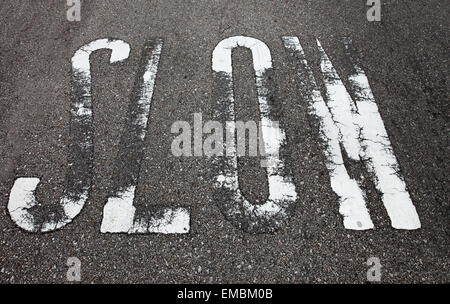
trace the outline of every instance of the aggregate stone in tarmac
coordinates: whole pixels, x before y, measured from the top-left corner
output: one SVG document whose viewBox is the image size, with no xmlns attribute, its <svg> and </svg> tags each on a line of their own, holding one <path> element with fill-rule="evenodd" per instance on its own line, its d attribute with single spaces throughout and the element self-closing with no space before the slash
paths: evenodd
<svg viewBox="0 0 450 304">
<path fill-rule="evenodd" d="M 382 266 L 382 283 L 449 283 L 449 211 L 449 166 L 448 39 L 450 2 L 446 1 L 382 1 L 381 22 L 368 22 L 366 1 L 250 1 L 184 0 L 82 1 L 81 22 L 70 22 L 66 19 L 67 3 L 59 0 L 25 1 L 2 0 L 0 9 L 0 283 L 66 283 L 67 258 L 76 257 L 81 260 L 82 283 L 365 283 L 367 279 L 367 258 L 378 257 Z M 201 113 L 204 121 L 211 119 L 213 94 L 212 51 L 222 39 L 240 35 L 259 39 L 269 47 L 272 56 L 277 114 L 286 134 L 287 145 L 284 150 L 298 196 L 292 217 L 274 233 L 250 234 L 239 229 L 224 217 L 213 195 L 212 179 L 214 174 L 209 159 L 204 157 L 174 157 L 170 146 L 176 135 L 169 132 L 174 121 L 193 121 L 194 113 Z M 367 193 L 367 203 L 375 229 L 363 231 L 345 230 L 337 196 L 332 189 L 316 122 L 308 114 L 307 104 L 299 93 L 293 60 L 283 46 L 282 36 L 298 36 L 317 80 L 321 78 L 316 39 L 320 41 L 342 79 L 346 79 L 350 72 L 342 42 L 343 36 L 351 38 L 366 73 L 408 190 L 421 221 L 421 229 L 399 230 L 392 228 L 388 215 L 372 182 L 367 178 L 360 182 Z M 89 197 L 82 211 L 70 224 L 54 232 L 32 233 L 22 230 L 12 221 L 7 208 L 11 189 L 17 177 L 41 177 L 36 196 L 43 205 L 56 204 L 61 196 L 68 164 L 71 78 L 71 58 L 81 46 L 100 38 L 122 39 L 131 45 L 130 57 L 124 62 L 109 64 L 110 51 L 102 50 L 91 55 L 94 144 L 93 182 Z M 155 86 L 135 202 L 136 209 L 144 210 L 156 205 L 189 207 L 191 214 L 189 234 L 105 234 L 100 232 L 103 208 L 114 184 L 114 166 L 144 45 L 153 36 L 164 40 Z M 233 72 L 237 119 L 246 121 L 259 119 L 251 52 L 243 47 L 233 50 Z M 268 194 L 267 180 L 257 158 L 243 156 L 239 161 L 239 177 L 242 192 L 250 202 L 265 202 Z M 358 171 L 358 164 L 347 162 L 348 172 Z M 318 85 L 324 93 L 323 80 Z"/>
</svg>

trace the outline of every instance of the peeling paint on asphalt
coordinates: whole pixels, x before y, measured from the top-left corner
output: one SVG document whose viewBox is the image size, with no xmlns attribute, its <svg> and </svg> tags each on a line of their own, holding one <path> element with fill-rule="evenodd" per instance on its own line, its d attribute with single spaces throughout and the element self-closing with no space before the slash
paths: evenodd
<svg viewBox="0 0 450 304">
<path fill-rule="evenodd" d="M 332 188 L 339 197 L 340 206 L 339 211 L 344 218 L 344 225 L 347 229 L 362 230 L 374 228 L 365 201 L 365 194 L 356 181 L 349 176 L 345 166 L 341 150 L 341 143 L 350 160 L 364 161 L 368 170 L 374 173 L 376 178 L 375 185 L 382 194 L 383 203 L 388 212 L 393 228 L 411 230 L 420 228 L 419 218 L 410 198 L 403 180 L 399 175 L 398 164 L 392 150 L 391 145 L 366 76 L 362 69 L 353 62 L 356 74 L 350 76 L 349 80 L 353 86 L 356 96 L 354 102 L 318 40 L 317 44 L 321 60 L 321 69 L 326 90 L 326 104 L 319 90 L 311 70 L 306 60 L 303 50 L 297 37 L 283 37 L 285 48 L 295 56 L 300 67 L 296 72 L 301 84 L 300 93 L 308 100 L 311 114 L 319 117 L 321 129 L 321 135 L 327 146 L 326 155 L 328 160 L 327 167 L 330 172 L 330 179 Z M 351 48 L 347 42 L 347 49 Z"/>
<path fill-rule="evenodd" d="M 47 232 L 56 230 L 70 223 L 81 211 L 89 195 L 92 182 L 93 145 L 92 96 L 92 87 L 90 67 L 90 55 L 97 50 L 108 49 L 112 51 L 110 59 L 110 63 L 120 62 L 128 58 L 130 50 L 129 46 L 125 41 L 110 39 L 98 39 L 78 49 L 72 59 L 72 82 L 70 134 L 69 161 L 66 178 L 66 184 L 63 195 L 58 204 L 53 204 L 46 202 L 44 206 L 38 202 L 35 196 L 35 192 L 39 182 L 38 178 L 21 177 L 17 179 L 10 193 L 8 208 L 12 220 L 22 229 L 32 232 Z M 37 212 L 39 208 L 44 212 Z"/>
<path fill-rule="evenodd" d="M 145 148 L 145 141 L 153 94 L 163 43 L 163 39 L 155 38 L 146 43 L 143 51 L 141 69 L 138 74 L 130 104 L 129 113 L 121 140 L 119 153 L 116 159 L 115 173 L 113 177 L 114 188 L 104 207 L 103 218 L 101 228 L 101 233 L 163 233 L 167 234 L 188 233 L 190 229 L 190 212 L 188 208 L 161 207 L 152 213 L 147 212 L 144 216 L 137 216 L 136 208 L 133 205 L 136 190 L 139 180 L 139 175 Z"/>
<path fill-rule="evenodd" d="M 275 125 L 272 119 L 271 106 L 268 99 L 273 94 L 271 90 L 273 85 L 271 52 L 266 45 L 261 41 L 250 37 L 236 36 L 221 41 L 214 50 L 212 58 L 213 80 L 213 119 L 226 124 L 228 134 L 233 134 L 232 140 L 227 140 L 226 145 L 227 156 L 212 157 L 212 163 L 215 176 L 214 183 L 214 198 L 217 205 L 227 219 L 231 221 L 234 225 L 247 232 L 255 233 L 273 232 L 288 220 L 295 206 L 297 195 L 292 179 L 285 171 L 285 161 L 277 155 L 269 153 L 275 151 L 279 151 L 280 147 L 286 144 L 286 137 L 284 131 Z M 267 166 L 266 171 L 269 184 L 269 198 L 263 205 L 252 204 L 243 196 L 239 187 L 236 148 L 234 136 L 235 128 L 235 116 L 232 67 L 232 50 L 238 47 L 249 48 L 252 52 L 260 116 L 262 127 L 262 136 L 264 143 L 264 149 L 267 155 Z"/>
<path fill-rule="evenodd" d="M 353 114 L 355 122 L 358 125 L 360 134 L 358 138 L 361 145 L 360 156 L 364 161 L 368 170 L 374 173 L 375 177 L 375 185 L 382 194 L 382 200 L 385 207 L 391 220 L 392 227 L 399 229 L 413 230 L 421 227 L 420 220 L 406 187 L 406 185 L 400 173 L 399 165 L 380 114 L 366 75 L 358 63 L 350 40 L 348 38 L 344 44 L 347 51 L 347 56 L 352 62 L 355 73 L 349 76 L 349 81 L 352 86 L 355 93 L 355 101 L 358 111 Z"/>
</svg>

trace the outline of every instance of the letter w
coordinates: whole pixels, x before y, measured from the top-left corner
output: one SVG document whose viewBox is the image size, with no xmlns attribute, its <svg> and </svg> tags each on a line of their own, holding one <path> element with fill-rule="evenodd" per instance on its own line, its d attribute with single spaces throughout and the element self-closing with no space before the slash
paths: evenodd
<svg viewBox="0 0 450 304">
<path fill-rule="evenodd" d="M 340 206 L 339 211 L 344 219 L 344 225 L 346 229 L 362 230 L 370 229 L 374 227 L 366 205 L 363 192 L 356 180 L 350 177 L 344 165 L 343 149 L 351 160 L 360 161 L 364 163 L 369 173 L 374 176 L 374 183 L 377 189 L 381 193 L 383 203 L 391 220 L 392 227 L 399 229 L 418 229 L 421 225 L 418 215 L 407 190 L 405 182 L 399 172 L 399 166 L 365 73 L 360 67 L 352 49 L 351 40 L 345 39 L 346 54 L 353 66 L 353 73 L 348 78 L 352 91 L 356 92 L 352 98 L 348 92 L 319 41 L 317 41 L 326 93 L 325 103 L 299 41 L 297 37 L 283 37 L 284 46 L 296 61 L 296 76 L 299 80 L 299 89 L 302 96 L 308 103 L 308 112 L 317 118 L 320 123 L 321 138 L 325 143 L 326 149 L 327 165 L 330 175 L 331 188 L 338 195 Z"/>
</svg>

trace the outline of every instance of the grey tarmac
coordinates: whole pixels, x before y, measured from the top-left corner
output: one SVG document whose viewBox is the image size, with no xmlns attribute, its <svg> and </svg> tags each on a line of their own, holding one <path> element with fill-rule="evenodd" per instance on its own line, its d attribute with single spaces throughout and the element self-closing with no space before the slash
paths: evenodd
<svg viewBox="0 0 450 304">
<path fill-rule="evenodd" d="M 2 0 L 0 8 L 0 283 L 66 283 L 67 259 L 77 257 L 81 262 L 81 283 L 367 283 L 368 258 L 376 257 L 380 259 L 383 283 L 445 283 L 450 281 L 449 114 L 449 2 L 444 0 L 382 1 L 381 22 L 368 22 L 366 1 L 289 0 L 253 1 L 184 0 L 82 1 L 81 22 L 69 22 L 66 18 L 67 4 L 63 0 L 22 1 Z M 240 35 L 260 39 L 270 48 L 273 65 L 269 77 L 276 104 L 276 116 L 286 134 L 286 144 L 281 151 L 298 194 L 294 209 L 289 209 L 290 218 L 275 231 L 245 230 L 245 219 L 237 219 L 238 225 L 224 215 L 213 187 L 214 166 L 207 157 L 174 157 L 170 148 L 175 135 L 170 132 L 173 122 L 183 120 L 193 125 L 193 113 L 202 113 L 204 121 L 213 119 L 216 78 L 211 68 L 213 50 L 222 39 Z M 300 94 L 295 63 L 283 45 L 282 36 L 299 37 L 315 78 L 321 80 L 318 39 L 347 87 L 351 87 L 346 78 L 353 73 L 341 40 L 346 37 L 352 39 L 361 66 L 366 73 L 408 190 L 421 221 L 421 228 L 414 230 L 393 229 L 378 192 L 361 163 L 345 159 L 346 168 L 352 177 L 364 176 L 360 182 L 367 195 L 367 204 L 375 229 L 361 231 L 345 229 L 337 197 L 331 187 L 317 121 L 308 114 L 307 104 Z M 36 195 L 46 211 L 59 202 L 64 190 L 68 166 L 71 162 L 71 120 L 72 58 L 77 50 L 91 41 L 105 38 L 121 39 L 132 47 L 127 61 L 110 64 L 110 50 L 100 50 L 91 55 L 93 134 L 93 156 L 85 160 L 89 175 L 84 182 L 92 184 L 88 199 L 79 215 L 70 223 L 55 232 L 25 232 L 11 220 L 7 207 L 11 189 L 17 177 L 37 177 L 41 179 Z M 184 207 L 190 211 L 190 231 L 182 234 L 125 234 L 101 233 L 103 210 L 109 196 L 137 181 L 135 204 L 141 218 L 150 218 L 159 207 Z M 155 37 L 163 40 L 145 140 L 136 146 L 123 132 L 139 137 L 127 113 L 138 116 L 143 109 L 129 107 L 134 102 L 146 47 Z M 233 52 L 233 78 L 236 118 L 243 121 L 260 119 L 251 51 L 237 47 Z M 250 202 L 263 203 L 268 197 L 268 182 L 258 157 L 240 157 L 238 163 L 241 191 Z M 325 95 L 324 82 L 318 81 L 319 90 Z M 123 170 L 131 167 L 134 175 L 129 177 Z M 129 163 L 117 161 L 118 155 Z"/>
</svg>

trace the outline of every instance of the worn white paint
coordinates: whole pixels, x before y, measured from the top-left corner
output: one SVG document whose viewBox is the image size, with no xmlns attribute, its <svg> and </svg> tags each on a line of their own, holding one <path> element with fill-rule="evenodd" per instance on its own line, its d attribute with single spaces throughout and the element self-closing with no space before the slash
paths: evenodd
<svg viewBox="0 0 450 304">
<path fill-rule="evenodd" d="M 231 54 L 233 49 L 237 47 L 244 47 L 250 49 L 252 53 L 254 69 L 256 73 L 260 73 L 272 67 L 272 63 L 270 51 L 266 44 L 259 40 L 254 38 L 242 36 L 235 36 L 222 40 L 216 47 L 213 53 L 212 66 L 213 71 L 218 72 L 224 72 L 230 74 L 232 73 L 232 61 Z"/>
<path fill-rule="evenodd" d="M 141 97 L 138 102 L 138 103 L 144 111 L 140 114 L 135 122 L 135 124 L 140 126 L 140 139 L 144 140 L 146 132 L 151 105 L 155 82 L 158 69 L 159 62 L 162 49 L 162 42 L 156 44 L 154 49 L 147 63 L 144 75 L 143 76 L 143 81 L 144 81 L 142 89 Z"/>
<path fill-rule="evenodd" d="M 415 229 L 420 228 L 420 221 L 406 189 L 406 185 L 398 173 L 398 164 L 392 150 L 391 145 L 368 82 L 367 78 L 361 68 L 355 65 L 356 74 L 349 77 L 349 81 L 353 86 L 355 93 L 355 101 L 351 97 L 318 40 L 317 43 L 321 58 L 321 68 L 324 78 L 327 100 L 327 104 L 322 97 L 298 39 L 294 37 L 283 37 L 285 46 L 298 54 L 307 70 L 309 83 L 313 84 L 310 111 L 320 119 L 321 134 L 327 145 L 326 155 L 328 159 L 327 166 L 329 170 L 332 189 L 339 197 L 340 207 L 339 211 L 344 216 L 344 226 L 348 229 L 355 229 L 359 230 L 374 228 L 365 204 L 364 194 L 356 181 L 350 178 L 344 165 L 342 154 L 338 144 L 342 144 L 349 158 L 358 161 L 363 160 L 368 170 L 376 174 L 375 185 L 382 194 L 382 199 L 392 223 L 392 227 L 399 229 Z"/>
<path fill-rule="evenodd" d="M 267 69 L 272 68 L 272 63 L 270 51 L 266 45 L 259 40 L 249 37 L 237 36 L 223 40 L 218 44 L 213 53 L 212 65 L 213 71 L 226 73 L 229 79 L 232 79 L 232 50 L 237 47 L 245 47 L 251 50 L 253 57 L 253 64 L 255 72 L 262 133 L 267 162 L 266 168 L 269 186 L 269 199 L 263 204 L 259 205 L 250 203 L 242 194 L 239 188 L 237 164 L 237 154 L 234 136 L 235 120 L 234 95 L 229 96 L 228 117 L 232 119 L 226 125 L 227 129 L 226 158 L 231 170 L 227 172 L 220 172 L 216 175 L 214 188 L 227 188 L 232 191 L 235 204 L 233 209 L 228 211 L 228 215 L 234 215 L 243 213 L 248 216 L 271 219 L 275 216 L 286 217 L 285 211 L 288 205 L 296 203 L 297 194 L 294 185 L 289 177 L 282 176 L 282 170 L 285 164 L 278 156 L 278 152 L 286 139 L 284 131 L 269 118 L 270 108 L 264 94 L 267 90 L 262 84 L 263 76 Z M 228 134 L 233 134 L 230 141 Z"/>
<path fill-rule="evenodd" d="M 101 225 L 101 232 L 104 233 L 108 232 L 112 233 L 129 232 L 133 226 L 133 223 L 136 209 L 133 205 L 135 195 L 135 191 L 136 187 L 132 186 L 120 193 L 118 193 L 117 197 L 110 197 L 104 207 L 102 224 Z"/>
<path fill-rule="evenodd" d="M 185 208 L 180 207 L 178 208 L 166 208 L 162 209 L 163 214 L 159 217 L 153 217 L 149 219 L 140 219 L 135 221 L 133 227 L 127 232 L 132 233 L 150 233 L 173 234 L 184 234 L 189 232 L 190 226 L 190 215 L 189 210 Z"/>
<path fill-rule="evenodd" d="M 15 180 L 10 196 L 8 206 L 8 210 L 12 220 L 16 223 L 22 228 L 28 231 L 35 231 L 35 228 L 32 216 L 26 211 L 37 204 L 34 194 L 36 188 L 40 181 L 40 178 L 19 178 Z"/>
<path fill-rule="evenodd" d="M 361 158 L 364 159 L 368 170 L 375 174 L 375 186 L 381 192 L 383 203 L 391 220 L 392 227 L 399 229 L 413 230 L 421 227 L 419 217 L 406 188 L 406 185 L 399 173 L 399 165 L 395 156 L 385 127 L 366 75 L 356 62 L 353 62 L 355 73 L 349 76 L 349 81 L 355 89 L 355 100 L 358 110 L 354 115 L 355 124 L 359 125 L 360 135 L 359 137 L 362 148 L 360 152 Z"/>
<path fill-rule="evenodd" d="M 188 233 L 190 229 L 190 214 L 188 209 L 184 208 L 163 208 L 156 214 L 141 218 L 136 218 L 136 209 L 133 204 L 137 184 L 133 185 L 109 198 L 104 207 L 103 218 L 101 226 L 101 233 L 160 233 L 167 234 Z M 138 140 L 144 141 L 146 136 L 147 130 L 148 119 L 150 112 L 156 77 L 163 43 L 161 39 L 156 39 L 154 47 L 146 63 L 142 86 L 137 103 L 140 111 L 136 119 L 133 124 L 139 132 L 139 136 Z"/>
<path fill-rule="evenodd" d="M 65 216 L 57 221 L 51 220 L 44 221 L 40 227 L 36 224 L 34 217 L 28 210 L 33 207 L 39 206 L 39 202 L 36 199 L 35 192 L 40 180 L 39 178 L 17 178 L 11 190 L 8 206 L 9 213 L 12 219 L 18 226 L 27 231 L 36 232 L 39 230 L 42 232 L 49 232 L 60 228 L 71 222 L 75 216 L 79 214 L 84 205 L 84 203 L 87 199 L 88 195 L 87 190 L 79 200 L 70 199 L 65 196 L 61 197 L 60 204 L 63 208 Z"/>
<path fill-rule="evenodd" d="M 29 211 L 30 207 L 39 206 L 34 194 L 39 183 L 39 178 L 18 178 L 15 182 L 11 190 L 8 206 L 9 213 L 13 221 L 20 227 L 25 230 L 34 232 L 37 231 L 46 232 L 55 230 L 60 228 L 71 222 L 75 216 L 80 213 L 88 197 L 90 185 L 86 185 L 81 193 L 74 194 L 65 192 L 59 202 L 64 212 L 64 216 L 56 220 L 45 219 L 43 223 L 38 224 L 35 218 Z M 76 105 L 76 110 L 71 110 L 72 120 L 80 120 L 86 118 L 92 122 L 92 110 L 90 60 L 89 59 L 91 54 L 96 51 L 102 49 L 109 49 L 112 51 L 110 61 L 112 63 L 124 60 L 128 58 L 130 50 L 129 46 L 126 42 L 119 40 L 102 39 L 91 42 L 77 50 L 72 59 L 72 70 L 75 81 L 79 81 L 79 86 L 82 88 L 81 99 Z M 85 149 L 91 149 L 91 141 L 87 139 L 80 143 L 77 143 Z M 78 197 L 78 199 L 73 199 L 73 197 Z"/>
<path fill-rule="evenodd" d="M 94 52 L 101 49 L 110 49 L 112 52 L 110 58 L 110 63 L 114 63 L 122 61 L 128 58 L 130 53 L 130 48 L 129 44 L 121 40 L 112 40 L 107 38 L 96 40 L 78 49 L 72 59 L 72 66 L 74 70 L 81 72 L 86 74 L 86 76 L 90 76 L 90 55 Z"/>
<path fill-rule="evenodd" d="M 359 160 L 360 149 L 361 149 L 358 138 L 359 127 L 354 124 L 353 115 L 357 110 L 351 98 L 342 82 L 336 72 L 331 62 L 324 51 L 319 41 L 317 40 L 318 49 L 321 55 L 321 68 L 324 78 L 327 96 L 327 105 L 330 110 L 333 120 L 339 128 L 340 134 L 340 141 L 344 146 L 348 156 L 354 160 Z"/>
<path fill-rule="evenodd" d="M 329 171 L 332 190 L 339 196 L 339 212 L 343 217 L 345 229 L 361 230 L 372 229 L 374 226 L 372 222 L 367 208 L 365 202 L 363 193 L 356 181 L 349 176 L 344 164 L 344 162 L 340 147 L 340 143 L 344 137 L 335 122 L 321 94 L 311 69 L 308 64 L 303 50 L 297 37 L 283 37 L 285 47 L 297 53 L 301 59 L 303 64 L 307 69 L 308 81 L 312 85 L 311 92 L 312 90 L 311 102 L 308 106 L 309 112 L 319 118 L 321 134 L 322 138 L 327 145 L 325 153 L 327 158 L 326 165 Z M 353 151 L 352 156 L 358 156 L 354 146 L 348 144 L 344 145 Z"/>
<path fill-rule="evenodd" d="M 188 210 L 184 208 L 163 208 L 161 217 L 155 216 L 147 218 L 136 219 L 135 215 L 136 209 L 133 205 L 136 187 L 132 186 L 117 195 L 117 197 L 110 197 L 107 202 L 104 208 L 101 229 L 101 233 L 150 233 L 177 234 L 188 233 L 190 228 L 190 214 Z"/>
</svg>

